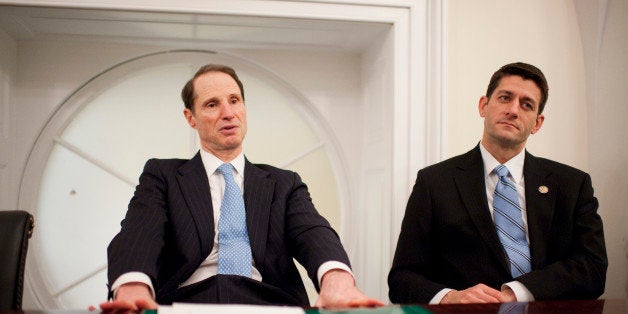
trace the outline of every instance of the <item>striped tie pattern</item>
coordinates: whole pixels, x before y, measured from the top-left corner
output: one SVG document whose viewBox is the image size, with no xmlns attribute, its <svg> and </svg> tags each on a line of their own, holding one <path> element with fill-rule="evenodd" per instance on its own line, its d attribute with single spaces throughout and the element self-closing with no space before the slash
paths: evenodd
<svg viewBox="0 0 628 314">
<path fill-rule="evenodd" d="M 513 181 L 508 179 L 509 171 L 504 165 L 498 165 L 494 170 L 499 178 L 495 191 L 493 200 L 494 212 L 494 220 L 499 238 L 504 249 L 508 257 L 512 276 L 515 278 L 531 271 L 530 253 L 522 218 L 522 211 L 519 205 L 516 187 Z"/>
<path fill-rule="evenodd" d="M 251 277 L 252 273 L 252 256 L 246 223 L 246 214 L 242 194 L 233 177 L 233 165 L 224 162 L 217 170 L 223 175 L 225 182 L 225 190 L 220 210 L 220 215 L 218 227 L 218 274 L 231 274 Z"/>
</svg>

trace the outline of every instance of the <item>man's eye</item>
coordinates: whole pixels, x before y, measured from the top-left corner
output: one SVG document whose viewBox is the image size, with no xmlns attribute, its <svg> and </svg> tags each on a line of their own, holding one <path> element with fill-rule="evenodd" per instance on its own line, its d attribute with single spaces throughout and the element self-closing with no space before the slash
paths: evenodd
<svg viewBox="0 0 628 314">
<path fill-rule="evenodd" d="M 501 95 L 503 96 L 499 96 L 498 99 L 504 101 L 508 101 L 509 99 L 509 97 L 505 95 Z"/>
<path fill-rule="evenodd" d="M 207 102 L 206 107 L 212 108 L 216 106 L 216 104 L 212 102 L 208 103 Z"/>
</svg>

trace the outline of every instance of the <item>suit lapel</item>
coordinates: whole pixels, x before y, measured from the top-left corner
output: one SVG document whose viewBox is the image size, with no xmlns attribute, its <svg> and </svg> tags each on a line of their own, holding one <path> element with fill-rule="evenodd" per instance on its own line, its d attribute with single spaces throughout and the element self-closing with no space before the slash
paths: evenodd
<svg viewBox="0 0 628 314">
<path fill-rule="evenodd" d="M 267 241 L 271 207 L 275 185 L 275 180 L 269 178 L 269 173 L 254 165 L 245 159 L 244 188 L 244 201 L 246 210 L 247 224 L 252 253 L 257 268 L 263 275 L 264 269 L 264 258 Z"/>
<path fill-rule="evenodd" d="M 500 262 L 504 271 L 510 272 L 508 262 L 502 246 L 497 234 L 490 212 L 486 195 L 486 186 L 484 176 L 484 168 L 479 146 L 476 146 L 476 148 L 466 154 L 464 159 L 458 166 L 459 171 L 454 179 L 464 205 L 466 208 L 479 233 L 488 247 Z"/>
<path fill-rule="evenodd" d="M 553 219 L 556 198 L 558 190 L 558 184 L 552 179 L 550 171 L 543 167 L 539 159 L 526 152 L 524 167 L 524 172 L 526 205 L 527 221 L 532 264 L 532 269 L 537 269 L 546 264 L 544 258 L 545 258 L 550 234 L 551 223 Z"/>
<path fill-rule="evenodd" d="M 213 246 L 213 240 L 215 235 L 212 203 L 207 175 L 199 153 L 197 153 L 191 160 L 179 168 L 177 178 L 179 185 L 188 209 L 194 220 L 201 245 L 201 253 L 200 257 L 203 259 L 209 255 Z"/>
</svg>

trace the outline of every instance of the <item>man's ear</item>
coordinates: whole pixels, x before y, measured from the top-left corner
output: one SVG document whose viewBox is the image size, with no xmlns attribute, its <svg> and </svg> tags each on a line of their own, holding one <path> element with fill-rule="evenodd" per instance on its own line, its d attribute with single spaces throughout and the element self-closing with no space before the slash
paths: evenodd
<svg viewBox="0 0 628 314">
<path fill-rule="evenodd" d="M 190 109 L 186 108 L 185 108 L 183 112 L 184 115 L 188 123 L 192 128 L 196 128 L 196 120 L 193 113 Z"/>
<path fill-rule="evenodd" d="M 534 134 L 539 131 L 541 127 L 543 124 L 544 120 L 544 116 L 543 114 L 539 114 L 536 119 L 535 125 L 531 131 L 531 134 Z"/>
<path fill-rule="evenodd" d="M 478 110 L 481 117 L 485 117 L 485 111 L 486 107 L 488 104 L 488 97 L 484 96 L 483 96 L 479 99 L 478 106 Z"/>
</svg>

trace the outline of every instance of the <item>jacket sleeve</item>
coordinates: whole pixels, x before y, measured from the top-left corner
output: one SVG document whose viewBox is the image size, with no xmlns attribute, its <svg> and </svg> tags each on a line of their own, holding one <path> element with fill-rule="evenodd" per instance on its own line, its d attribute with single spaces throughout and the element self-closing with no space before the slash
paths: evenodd
<svg viewBox="0 0 628 314">
<path fill-rule="evenodd" d="M 318 213 L 314 206 L 306 185 L 302 181 L 298 174 L 293 173 L 292 182 L 286 202 L 286 221 L 287 245 L 289 250 L 297 261 L 303 265 L 306 269 L 317 290 L 320 289 L 317 277 L 318 268 L 324 263 L 328 261 L 337 261 L 345 264 L 350 267 L 350 262 L 337 234 L 330 225 L 327 220 Z"/>
<path fill-rule="evenodd" d="M 447 286 L 429 280 L 425 275 L 434 256 L 432 228 L 432 207 L 430 195 L 423 172 L 419 171 L 416 182 L 409 199 L 403 220 L 391 270 L 388 277 L 389 291 L 389 297 L 392 302 L 404 304 L 413 303 L 428 303 L 438 292 Z"/>
<path fill-rule="evenodd" d="M 121 221 L 121 229 L 108 246 L 108 279 L 110 285 L 122 274 L 133 271 L 141 272 L 149 276 L 155 286 L 159 268 L 158 260 L 164 245 L 164 227 L 167 220 L 166 206 L 166 182 L 160 173 L 156 160 L 149 160 L 146 164 L 133 197 L 130 202 L 125 218 Z"/>
</svg>

